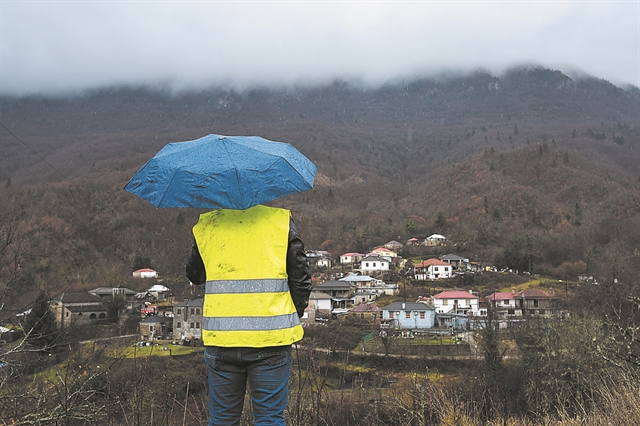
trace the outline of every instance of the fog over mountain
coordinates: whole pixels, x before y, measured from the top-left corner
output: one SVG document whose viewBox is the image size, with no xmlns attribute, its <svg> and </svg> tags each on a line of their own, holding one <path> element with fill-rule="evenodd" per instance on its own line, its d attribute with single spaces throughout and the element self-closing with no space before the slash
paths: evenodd
<svg viewBox="0 0 640 426">
<path fill-rule="evenodd" d="M 397 79 L 433 75 L 452 70 L 465 72 L 482 68 L 498 76 L 507 68 L 528 64 L 558 69 L 571 76 L 586 74 L 605 79 L 619 86 L 640 84 L 639 2 L 598 2 L 588 1 L 554 2 L 503 1 L 427 2 L 152 2 L 47 2 L 13 1 L 3 2 L 0 17 L 0 93 L 18 95 L 39 93 L 62 94 L 111 85 L 160 85 L 174 89 L 201 88 L 223 85 L 237 89 L 268 85 L 308 85 L 322 84 L 338 79 L 376 85 Z"/>
</svg>

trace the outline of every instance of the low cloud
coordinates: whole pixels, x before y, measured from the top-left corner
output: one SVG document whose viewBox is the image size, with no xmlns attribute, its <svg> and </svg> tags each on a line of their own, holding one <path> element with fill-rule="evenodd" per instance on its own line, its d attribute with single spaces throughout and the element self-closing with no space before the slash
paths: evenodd
<svg viewBox="0 0 640 426">
<path fill-rule="evenodd" d="M 369 3 L 363 2 L 293 3 L 249 2 L 245 3 L 211 2 L 17 2 L 2 3 L 0 46 L 0 94 L 61 93 L 114 84 L 163 84 L 178 88 L 196 88 L 222 84 L 235 86 L 309 84 L 339 79 L 357 79 L 365 83 L 378 84 L 395 78 L 434 73 L 445 69 L 468 70 L 482 68 L 498 74 L 508 67 L 523 63 L 533 63 L 565 71 L 576 70 L 619 84 L 640 85 L 640 26 L 637 2 L 526 2 L 409 2 Z"/>
</svg>

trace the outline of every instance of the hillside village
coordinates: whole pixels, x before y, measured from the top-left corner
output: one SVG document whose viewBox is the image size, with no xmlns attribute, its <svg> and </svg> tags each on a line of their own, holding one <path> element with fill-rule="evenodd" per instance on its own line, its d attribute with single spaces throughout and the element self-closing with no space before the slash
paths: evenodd
<svg viewBox="0 0 640 426">
<path fill-rule="evenodd" d="M 486 320 L 488 308 L 493 307 L 501 329 L 517 325 L 531 317 L 552 317 L 565 314 L 558 310 L 558 296 L 537 288 L 480 294 L 460 288 L 435 292 L 412 300 L 402 297 L 402 291 L 408 285 L 432 282 L 434 288 L 441 282 L 460 276 L 488 271 L 495 272 L 495 267 L 472 262 L 467 258 L 451 253 L 418 261 L 402 258 L 400 253 L 404 248 L 421 246 L 447 248 L 447 238 L 437 233 L 421 241 L 413 237 L 404 243 L 390 241 L 366 253 L 350 252 L 334 257 L 326 251 L 307 250 L 307 257 L 313 273 L 313 289 L 310 295 L 309 304 L 301 320 L 305 326 L 336 320 L 366 322 L 368 330 L 406 336 L 455 334 L 476 329 Z M 161 284 L 157 271 L 150 268 L 142 268 L 131 273 L 134 278 L 159 282 L 141 293 L 122 287 L 99 287 L 86 292 L 65 292 L 53 298 L 50 303 L 57 327 L 61 329 L 113 322 L 121 322 L 125 316 L 138 318 L 137 332 L 141 344 L 167 339 L 183 345 L 197 346 L 202 344 L 203 305 L 202 290 L 190 284 L 191 297 L 178 301 L 171 289 Z"/>
</svg>

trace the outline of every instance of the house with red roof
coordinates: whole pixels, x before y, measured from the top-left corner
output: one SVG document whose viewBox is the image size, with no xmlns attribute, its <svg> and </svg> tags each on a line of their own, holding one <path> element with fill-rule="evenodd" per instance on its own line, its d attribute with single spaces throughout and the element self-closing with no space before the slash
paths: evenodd
<svg viewBox="0 0 640 426">
<path fill-rule="evenodd" d="M 557 313 L 559 298 L 553 294 L 537 288 L 529 288 L 519 292 L 514 295 L 516 309 L 520 309 L 522 315 L 550 316 Z"/>
<path fill-rule="evenodd" d="M 414 278 L 417 280 L 430 280 L 452 278 L 453 268 L 449 263 L 434 258 L 431 258 L 414 265 Z"/>
<path fill-rule="evenodd" d="M 360 261 L 364 256 L 363 254 L 356 252 L 348 252 L 350 253 L 345 253 L 341 255 L 340 256 L 340 263 L 343 264 L 352 264 L 360 262 Z"/>
<path fill-rule="evenodd" d="M 479 297 L 469 292 L 462 290 L 458 290 L 456 291 L 446 291 L 436 294 L 431 299 L 437 313 L 444 313 L 470 315 L 479 315 Z"/>
<path fill-rule="evenodd" d="M 559 298 L 553 294 L 537 288 L 530 288 L 518 292 L 514 291 L 510 292 L 496 292 L 486 297 L 486 300 L 491 303 L 497 310 L 500 316 L 504 317 L 533 315 L 540 316 L 550 316 L 557 312 Z"/>
<path fill-rule="evenodd" d="M 132 273 L 133 277 L 138 278 L 157 278 L 158 276 L 157 272 L 155 270 L 148 268 L 143 268 L 137 270 Z"/>
</svg>

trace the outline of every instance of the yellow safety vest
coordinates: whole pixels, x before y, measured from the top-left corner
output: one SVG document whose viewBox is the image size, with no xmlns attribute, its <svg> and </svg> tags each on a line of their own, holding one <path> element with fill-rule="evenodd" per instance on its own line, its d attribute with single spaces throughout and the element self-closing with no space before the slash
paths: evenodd
<svg viewBox="0 0 640 426">
<path fill-rule="evenodd" d="M 192 228 L 206 271 L 206 285 L 203 310 L 203 341 L 206 346 L 239 347 L 264 347 L 289 345 L 303 338 L 303 330 L 289 291 L 286 267 L 290 214 L 287 210 L 258 205 L 247 210 L 216 210 L 201 215 L 198 223 Z"/>
</svg>

